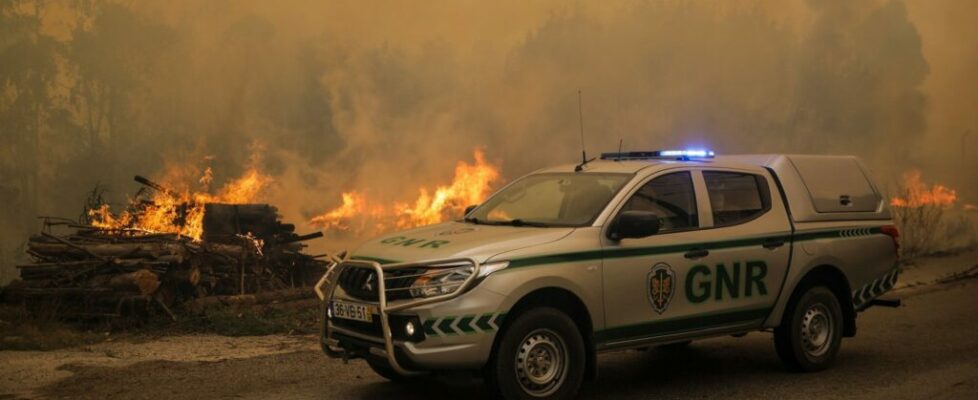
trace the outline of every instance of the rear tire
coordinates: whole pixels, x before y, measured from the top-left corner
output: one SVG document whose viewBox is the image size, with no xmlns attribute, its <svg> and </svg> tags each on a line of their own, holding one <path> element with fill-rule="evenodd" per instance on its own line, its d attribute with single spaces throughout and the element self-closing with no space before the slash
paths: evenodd
<svg viewBox="0 0 978 400">
<path fill-rule="evenodd" d="M 791 300 L 779 326 L 774 330 L 775 346 L 778 354 L 783 363 L 791 369 L 804 372 L 811 372 L 825 369 L 833 363 L 841 345 L 844 321 L 840 302 L 831 290 L 823 286 L 813 286 L 804 291 L 801 295 Z"/>
<path fill-rule="evenodd" d="M 586 351 L 583 339 L 575 323 L 564 312 L 551 308 L 535 308 L 518 315 L 501 334 L 498 346 L 485 368 L 486 383 L 490 390 L 495 390 L 498 396 L 507 399 L 571 399 L 576 396 L 583 380 L 586 363 Z"/>
</svg>

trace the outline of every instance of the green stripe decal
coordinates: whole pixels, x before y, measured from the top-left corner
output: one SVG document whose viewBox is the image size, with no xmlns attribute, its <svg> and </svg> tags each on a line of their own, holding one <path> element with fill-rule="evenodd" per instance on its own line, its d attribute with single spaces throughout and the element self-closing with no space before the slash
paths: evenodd
<svg viewBox="0 0 978 400">
<path fill-rule="evenodd" d="M 349 258 L 353 260 L 364 261 L 372 261 L 376 262 L 380 264 L 392 264 L 397 263 L 397 261 L 386 259 L 367 256 L 352 256 Z"/>
<path fill-rule="evenodd" d="M 790 235 L 778 235 L 753 238 L 722 241 L 691 243 L 686 243 L 674 245 L 619 249 L 597 250 L 522 258 L 511 260 L 509 268 L 514 268 L 537 265 L 567 262 L 575 262 L 602 259 L 627 258 L 661 254 L 677 253 L 687 251 L 691 248 L 699 248 L 707 250 L 711 250 L 761 245 L 766 241 L 774 239 L 786 241 L 791 241 Z"/>
<path fill-rule="evenodd" d="M 620 249 L 593 250 L 545 255 L 513 259 L 506 270 L 523 267 L 570 262 L 577 262 L 604 259 L 627 258 L 663 254 L 677 253 L 687 251 L 691 248 L 699 248 L 707 250 L 723 249 L 761 245 L 770 240 L 781 240 L 786 242 L 824 239 L 862 236 L 882 233 L 880 226 L 872 228 L 854 228 L 848 229 L 798 233 L 793 236 L 789 234 L 776 235 L 753 238 L 709 242 L 689 243 L 674 245 Z"/>
<path fill-rule="evenodd" d="M 611 328 L 595 332 L 595 339 L 599 344 L 623 339 L 648 338 L 734 324 L 742 322 L 750 322 L 766 318 L 770 314 L 771 308 L 760 308 L 729 312 L 697 315 L 689 317 L 676 318 Z"/>
<path fill-rule="evenodd" d="M 692 243 L 687 243 L 675 245 L 620 249 L 601 249 L 543 255 L 512 259 L 508 268 L 500 272 L 523 267 L 572 262 L 576 262 L 605 259 L 626 258 L 683 252 L 695 247 L 707 250 L 723 249 L 761 245 L 768 240 L 781 240 L 787 242 L 795 242 L 813 240 L 864 236 L 883 233 L 881 227 L 872 227 L 868 228 L 853 228 L 808 232 L 798 232 L 793 235 L 785 234 L 732 240 Z M 351 256 L 353 260 L 375 261 L 381 264 L 392 264 L 400 261 L 367 256 Z"/>
</svg>

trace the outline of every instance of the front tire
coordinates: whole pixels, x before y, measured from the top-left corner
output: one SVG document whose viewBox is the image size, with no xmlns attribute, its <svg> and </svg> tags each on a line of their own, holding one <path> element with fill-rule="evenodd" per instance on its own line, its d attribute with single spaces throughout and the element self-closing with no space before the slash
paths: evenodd
<svg viewBox="0 0 978 400">
<path fill-rule="evenodd" d="M 499 345 L 486 367 L 486 380 L 489 388 L 497 391 L 497 395 L 506 399 L 570 399 L 575 397 L 582 383 L 585 370 L 586 357 L 583 339 L 575 323 L 564 312 L 551 308 L 535 308 L 518 315 L 501 334 Z"/>
<path fill-rule="evenodd" d="M 781 325 L 774 332 L 776 350 L 782 362 L 792 369 L 805 372 L 811 372 L 825 369 L 833 363 L 841 345 L 844 321 L 840 303 L 832 291 L 824 286 L 815 286 L 807 289 L 797 298 L 792 300 L 783 317 Z"/>
</svg>

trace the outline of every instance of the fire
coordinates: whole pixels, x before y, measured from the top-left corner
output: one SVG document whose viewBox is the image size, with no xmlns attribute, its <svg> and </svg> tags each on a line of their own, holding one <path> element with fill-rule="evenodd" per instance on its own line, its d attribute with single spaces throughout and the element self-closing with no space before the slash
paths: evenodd
<svg viewBox="0 0 978 400">
<path fill-rule="evenodd" d="M 328 230 L 333 230 L 348 231 L 352 229 L 351 222 L 354 219 L 365 214 L 367 210 L 366 201 L 363 194 L 355 192 L 346 192 L 342 194 L 342 205 L 324 214 L 312 218 L 309 222 L 312 225 L 321 227 Z"/>
<path fill-rule="evenodd" d="M 910 170 L 903 175 L 904 196 L 891 199 L 890 205 L 896 207 L 917 208 L 927 206 L 937 206 L 943 208 L 950 208 L 956 203 L 958 198 L 955 190 L 939 184 L 929 186 L 922 181 L 920 170 Z"/>
<path fill-rule="evenodd" d="M 194 191 L 188 188 L 178 191 L 166 188 L 156 189 L 148 199 L 137 198 L 131 199 L 129 208 L 114 214 L 107 204 L 87 211 L 91 225 L 99 228 L 124 230 L 128 232 L 157 233 L 176 233 L 200 242 L 203 235 L 203 222 L 206 203 L 227 203 L 236 204 L 253 202 L 267 185 L 271 182 L 271 178 L 262 174 L 255 168 L 251 168 L 242 176 L 227 183 L 216 193 L 210 193 L 207 189 L 213 178 L 213 171 L 208 167 L 197 182 L 205 188 Z M 171 176 L 178 175 L 171 172 Z"/>
<path fill-rule="evenodd" d="M 432 192 L 427 188 L 419 188 L 417 198 L 412 202 L 397 202 L 389 206 L 371 204 L 363 192 L 351 191 L 342 193 L 342 203 L 339 207 L 312 218 L 308 223 L 329 230 L 348 231 L 362 229 L 369 226 L 382 231 L 392 226 L 401 229 L 433 224 L 442 222 L 460 214 L 466 206 L 480 203 L 490 194 L 494 184 L 501 178 L 497 167 L 486 162 L 484 154 L 481 150 L 474 150 L 474 164 L 459 161 L 456 165 L 454 177 L 451 184 L 438 186 Z"/>
</svg>

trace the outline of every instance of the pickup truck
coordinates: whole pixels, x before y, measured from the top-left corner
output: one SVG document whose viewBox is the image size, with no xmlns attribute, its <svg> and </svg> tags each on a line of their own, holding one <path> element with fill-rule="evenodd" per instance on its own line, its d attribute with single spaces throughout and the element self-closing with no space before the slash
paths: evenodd
<svg viewBox="0 0 978 400">
<path fill-rule="evenodd" d="M 874 304 L 886 304 L 879 296 L 892 288 L 897 278 L 898 234 L 885 201 L 864 164 L 852 156 L 783 155 L 745 155 L 717 156 L 707 151 L 676 150 L 606 153 L 599 160 L 539 170 L 512 182 L 477 206 L 470 207 L 461 220 L 388 234 L 369 242 L 342 259 L 336 259 L 316 288 L 323 301 L 321 348 L 330 357 L 365 360 L 376 373 L 391 380 L 406 380 L 418 375 L 463 370 L 482 372 L 491 391 L 504 398 L 562 399 L 575 397 L 583 381 L 597 377 L 596 353 L 621 349 L 685 345 L 694 340 L 759 331 L 773 332 L 776 353 L 791 370 L 814 371 L 828 367 L 836 357 L 842 338 L 855 336 L 857 313 Z"/>
</svg>

